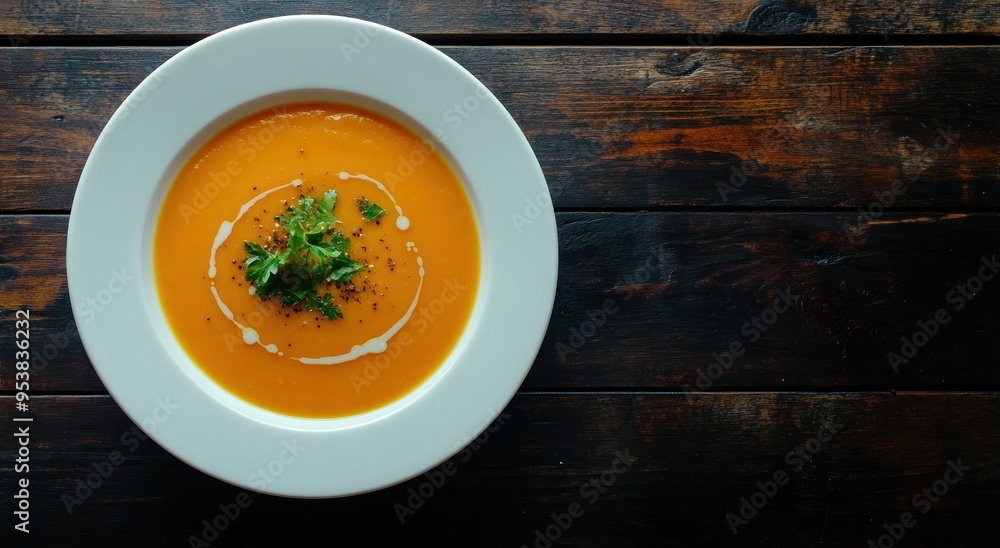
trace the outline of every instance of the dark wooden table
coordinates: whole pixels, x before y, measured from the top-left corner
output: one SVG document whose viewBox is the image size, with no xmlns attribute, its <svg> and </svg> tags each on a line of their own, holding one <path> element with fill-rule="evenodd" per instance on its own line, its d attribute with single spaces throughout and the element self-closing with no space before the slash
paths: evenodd
<svg viewBox="0 0 1000 548">
<path fill-rule="evenodd" d="M 0 419 L 0 543 L 4 546 L 293 546 L 309 535 L 350 546 L 840 546 L 996 546 L 1000 537 L 1000 457 L 999 280 L 992 269 L 1000 228 L 1000 1 L 929 0 L 570 2 L 246 2 L 85 0 L 73 3 L 0 1 Z M 360 17 L 399 28 L 439 47 L 481 79 L 512 112 L 539 156 L 554 197 L 560 234 L 560 285 L 547 338 L 529 376 L 488 437 L 452 459 L 453 467 L 372 494 L 335 500 L 292 500 L 243 492 L 194 470 L 142 436 L 101 385 L 76 335 L 65 279 L 65 237 L 74 188 L 92 144 L 115 109 L 148 72 L 185 46 L 230 25 L 288 13 L 324 13 Z M 30 473 L 16 473 L 14 371 L 16 310 L 31 310 Z M 14 531 L 17 479 L 30 480 L 30 534 Z"/>
</svg>

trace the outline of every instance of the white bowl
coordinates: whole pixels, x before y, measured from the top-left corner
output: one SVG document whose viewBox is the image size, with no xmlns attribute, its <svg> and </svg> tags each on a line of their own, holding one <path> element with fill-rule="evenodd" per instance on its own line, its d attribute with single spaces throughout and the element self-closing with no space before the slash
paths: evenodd
<svg viewBox="0 0 1000 548">
<path fill-rule="evenodd" d="M 70 217 L 67 256 L 68 286 L 81 338 L 97 373 L 121 408 L 159 444 L 186 463 L 224 481 L 259 492 L 296 497 L 331 497 L 361 493 L 396 484 L 436 466 L 481 433 L 514 395 L 535 358 L 551 315 L 556 285 L 558 249 L 554 215 L 542 172 L 526 139 L 500 102 L 469 72 L 437 50 L 401 32 L 355 19 L 327 16 L 289 16 L 253 22 L 220 32 L 178 53 L 147 77 L 117 110 L 98 139 L 82 173 Z M 350 103 L 387 114 L 435 141 L 465 185 L 479 224 L 482 268 L 477 300 L 469 323 L 458 345 L 434 375 L 401 400 L 366 414 L 336 419 L 306 419 L 277 414 L 249 404 L 221 388 L 190 360 L 173 336 L 160 308 L 152 270 L 152 240 L 162 198 L 183 162 L 211 135 L 246 115 L 268 107 L 303 100 L 330 100 Z"/>
</svg>

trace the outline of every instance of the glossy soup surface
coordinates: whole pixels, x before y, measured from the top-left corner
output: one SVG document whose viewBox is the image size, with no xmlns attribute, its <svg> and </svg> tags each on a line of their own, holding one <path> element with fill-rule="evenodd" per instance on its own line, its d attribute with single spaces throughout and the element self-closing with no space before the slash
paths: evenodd
<svg viewBox="0 0 1000 548">
<path fill-rule="evenodd" d="M 160 301 L 174 334 L 193 361 L 222 387 L 248 402 L 279 413 L 308 417 L 337 417 L 362 413 L 389 404 L 413 390 L 439 367 L 456 344 L 471 314 L 480 272 L 478 235 L 470 201 L 448 163 L 428 144 L 399 123 L 371 111 L 332 102 L 285 105 L 250 116 L 221 131 L 195 152 L 181 169 L 165 198 L 155 233 L 153 264 Z M 306 194 L 319 199 L 328 188 L 339 193 L 333 213 L 342 222 L 337 226 L 350 241 L 350 257 L 366 265 L 349 283 L 330 290 L 344 317 L 334 320 L 251 294 L 251 285 L 244 277 L 244 241 L 264 242 L 284 230 L 274 219 Z M 376 221 L 364 221 L 355 199 L 363 197 L 389 212 Z M 231 234 L 216 248 L 214 273 L 210 271 L 210 257 L 224 223 L 231 222 Z M 342 363 L 317 364 L 297 360 L 342 356 Z M 351 359 L 355 345 L 374 351 Z M 384 184 L 384 191 L 365 176 Z M 379 353 L 378 340 L 387 343 Z"/>
</svg>

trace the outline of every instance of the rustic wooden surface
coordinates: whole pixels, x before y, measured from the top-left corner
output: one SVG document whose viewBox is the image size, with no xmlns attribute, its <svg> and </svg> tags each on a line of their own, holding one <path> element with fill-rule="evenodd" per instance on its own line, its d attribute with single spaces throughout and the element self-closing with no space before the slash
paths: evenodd
<svg viewBox="0 0 1000 548">
<path fill-rule="evenodd" d="M 565 544 L 593 546 L 759 545 L 789 547 L 818 545 L 859 546 L 883 533 L 882 524 L 911 509 L 911 497 L 941 478 L 949 460 L 971 468 L 904 538 L 907 546 L 949 546 L 960 534 L 966 545 L 987 546 L 1000 526 L 1000 519 L 991 511 L 1000 478 L 995 466 L 1000 444 L 1000 429 L 994 419 L 1000 396 L 979 392 L 922 393 L 918 394 L 822 394 L 812 393 L 702 394 L 689 401 L 684 395 L 655 393 L 583 394 L 522 393 L 507 407 L 495 432 L 479 449 L 453 459 L 458 471 L 400 525 L 395 509 L 428 479 L 422 477 L 381 491 L 343 500 L 290 500 L 253 493 L 251 504 L 214 545 L 283 546 L 308 534 L 358 537 L 350 546 L 519 546 L 532 543 L 535 530 L 549 526 L 552 513 L 563 513 L 575 501 L 587 508 L 567 533 Z M 109 396 L 52 396 L 36 400 L 35 419 L 51 433 L 40 436 L 36 499 L 52 500 L 39 511 L 36 528 L 48 546 L 94 546 L 93 538 L 124 546 L 183 546 L 220 512 L 217 506 L 234 502 L 240 489 L 208 478 L 180 462 L 153 443 L 121 439 L 133 426 Z M 733 534 L 725 519 L 779 470 L 791 476 L 759 514 Z M 69 515 L 59 501 L 115 449 L 125 454 L 125 461 Z M 617 452 L 627 453 L 631 464 L 593 505 L 578 490 L 613 465 Z M 817 435 L 826 420 L 841 426 L 807 464 L 785 456 Z M 9 408 L 11 397 L 0 399 Z"/>
<path fill-rule="evenodd" d="M 667 0 L 648 2 L 571 0 L 566 2 L 514 0 L 469 3 L 459 0 L 435 0 L 417 3 L 376 0 L 369 2 L 298 0 L 291 2 L 221 2 L 169 0 L 138 6 L 131 0 L 82 0 L 73 4 L 22 0 L 0 20 L 0 33 L 32 36 L 137 37 L 196 37 L 258 19 L 295 13 L 340 15 L 361 18 L 392 26 L 409 33 L 437 36 L 466 36 L 478 42 L 485 33 L 493 38 L 514 35 L 569 35 L 570 39 L 583 42 L 592 35 L 677 35 L 722 33 L 741 36 L 847 35 L 852 36 L 919 35 L 1000 35 L 1000 14 L 995 0 L 941 2 L 933 0 L 851 0 L 839 3 L 810 0 L 763 1 L 755 0 L 717 0 L 702 2 Z"/>
<path fill-rule="evenodd" d="M 1000 205 L 994 133 L 1000 119 L 1000 106 L 991 93 L 1000 86 L 1000 47 L 869 47 L 700 48 L 648 47 L 446 47 L 442 49 L 483 80 L 518 120 L 537 153 L 560 208 L 660 208 L 686 206 L 710 207 L 803 208 L 868 206 L 873 192 L 887 190 L 897 176 L 916 177 L 894 206 L 913 208 L 981 208 Z M 0 210 L 68 210 L 79 173 L 94 140 L 116 108 L 146 75 L 180 48 L 22 48 L 3 49 L 0 68 L 6 82 L 0 89 L 0 118 L 7 122 L 0 155 Z M 718 183 L 728 183 L 746 162 L 746 181 L 736 192 L 720 193 Z M 935 143 L 950 129 L 955 143 L 942 153 L 934 152 Z"/>
<path fill-rule="evenodd" d="M 987 282 L 959 311 L 947 296 L 997 253 L 1000 233 L 1000 2 L 907 1 L 543 2 L 155 2 L 85 0 L 77 3 L 11 2 L 0 6 L 0 349 L 0 413 L 5 423 L 0 453 L 0 544 L 18 546 L 183 546 L 241 492 L 187 466 L 150 441 L 136 442 L 133 425 L 104 390 L 77 337 L 64 275 L 67 219 L 80 169 L 108 117 L 142 77 L 189 42 L 234 24 L 292 12 L 350 15 L 386 23 L 429 40 L 478 76 L 507 106 L 535 149 L 553 192 L 560 237 L 560 278 L 553 319 L 533 370 L 489 439 L 454 458 L 459 470 L 401 525 L 395 509 L 429 481 L 426 477 L 348 500 L 304 501 L 258 495 L 210 546 L 287 546 L 314 534 L 365 546 L 535 546 L 535 533 L 576 502 L 586 510 L 552 546 L 866 546 L 910 510 L 917 521 L 893 546 L 996 546 L 1000 536 L 997 514 L 1000 374 L 995 366 L 1000 280 Z M 14 447 L 11 442 L 13 310 L 32 310 L 33 404 L 31 535 L 12 530 Z M 894 373 L 885 356 L 942 308 L 951 319 L 912 360 Z M 735 535 L 726 517 L 781 471 L 790 479 Z M 70 515 L 64 504 L 67 495 L 115 450 L 126 458 Z M 923 514 L 911 498 L 937 482 L 958 458 L 970 470 Z M 579 489 L 611 467 L 617 452 L 628 452 L 630 465 L 592 506 Z M 752 343 L 740 327 L 766 312 L 786 287 L 795 296 L 766 333 Z M 889 211 L 859 230 L 857 207 L 867 208 L 898 179 L 907 181 Z M 799 470 L 787 455 L 823 432 L 823 423 L 843 424 Z M 713 364 L 735 342 L 747 350 L 712 380 Z M 587 323 L 608 300 L 615 308 L 588 337 Z"/>
<path fill-rule="evenodd" d="M 894 372 L 887 362 L 886 353 L 899 350 L 901 336 L 909 336 L 939 308 L 954 309 L 945 297 L 957 285 L 976 275 L 983 256 L 999 255 L 1000 216 L 994 213 L 952 214 L 887 214 L 856 243 L 850 242 L 842 227 L 853 218 L 841 212 L 771 213 L 746 212 L 558 213 L 561 270 L 554 314 L 543 347 L 523 388 L 531 390 L 589 389 L 673 389 L 696 381 L 699 369 L 703 370 L 734 341 L 749 342 L 741 332 L 743 324 L 772 306 L 777 290 L 790 289 L 796 303 L 713 384 L 712 390 L 852 387 L 877 390 L 956 387 L 999 387 L 1000 372 L 982 357 L 991 355 L 1000 321 L 996 314 L 1000 283 L 987 283 L 911 362 Z M 57 333 L 34 343 L 37 351 L 60 351 L 54 360 L 38 357 L 40 367 L 57 362 L 59 371 L 36 371 L 34 388 L 57 393 L 104 392 L 75 334 L 62 259 L 67 223 L 65 215 L 0 215 L 0 249 L 8 250 L 3 266 L 9 290 L 2 298 L 5 311 L 21 306 L 32 308 L 35 328 Z M 577 349 L 573 337 L 608 298 L 618 310 Z M 14 331 L 0 331 L 0 348 L 13 348 Z M 8 300 L 15 295 L 26 295 L 22 301 Z"/>
</svg>

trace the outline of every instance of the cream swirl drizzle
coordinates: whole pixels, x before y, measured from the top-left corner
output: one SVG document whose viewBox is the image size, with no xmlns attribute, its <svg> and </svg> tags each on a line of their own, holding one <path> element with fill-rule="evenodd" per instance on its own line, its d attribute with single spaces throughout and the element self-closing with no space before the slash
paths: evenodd
<svg viewBox="0 0 1000 548">
<path fill-rule="evenodd" d="M 404 315 L 385 332 L 359 345 L 354 345 L 350 351 L 340 355 L 317 357 L 289 357 L 304 364 L 330 365 L 342 363 L 353 360 L 365 355 L 384 352 L 388 346 L 388 342 L 410 319 L 417 305 L 422 289 L 425 272 L 422 258 L 418 255 L 416 260 L 420 279 L 413 300 Z M 222 221 L 210 251 L 208 277 L 213 280 L 217 276 L 216 260 L 217 249 L 231 236 L 233 226 L 260 200 L 272 193 L 288 187 L 300 187 L 303 183 L 300 178 L 260 193 L 241 207 L 236 217 L 231 221 Z M 231 310 L 222 299 L 212 280 L 210 289 L 220 310 L 241 332 L 244 343 L 259 345 L 272 354 L 284 356 L 283 352 L 279 352 L 276 344 L 265 344 L 256 330 L 239 322 Z M 394 197 L 381 182 L 364 174 L 352 174 L 342 171 L 339 175 L 340 180 L 357 179 L 372 183 L 392 201 L 397 215 L 395 227 L 403 232 L 409 228 L 410 222 Z M 407 242 L 407 250 L 417 253 L 417 247 L 411 242 Z M 255 292 L 252 285 L 249 291 L 252 296 Z"/>
</svg>

